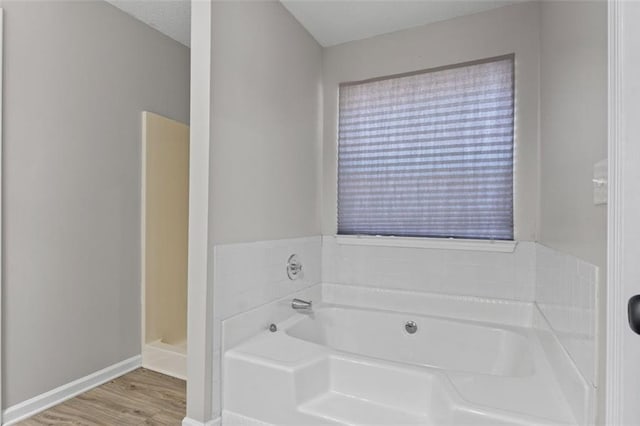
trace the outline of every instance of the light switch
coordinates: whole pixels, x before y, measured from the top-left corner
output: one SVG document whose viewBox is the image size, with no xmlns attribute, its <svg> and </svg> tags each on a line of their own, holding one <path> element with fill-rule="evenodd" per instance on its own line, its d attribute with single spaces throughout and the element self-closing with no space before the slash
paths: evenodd
<svg viewBox="0 0 640 426">
<path fill-rule="evenodd" d="M 604 159 L 594 164 L 593 173 L 593 201 L 595 205 L 607 204 L 608 188 L 608 170 L 607 159 Z"/>
</svg>

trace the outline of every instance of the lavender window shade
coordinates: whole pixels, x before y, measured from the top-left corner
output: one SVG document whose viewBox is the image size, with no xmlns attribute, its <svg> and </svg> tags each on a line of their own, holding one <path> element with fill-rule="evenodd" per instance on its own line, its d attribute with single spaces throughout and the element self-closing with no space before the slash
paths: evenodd
<svg viewBox="0 0 640 426">
<path fill-rule="evenodd" d="M 338 234 L 352 234 L 513 240 L 514 68 L 514 56 L 503 57 L 415 73 L 341 85 L 339 97 L 338 208 Z"/>
</svg>

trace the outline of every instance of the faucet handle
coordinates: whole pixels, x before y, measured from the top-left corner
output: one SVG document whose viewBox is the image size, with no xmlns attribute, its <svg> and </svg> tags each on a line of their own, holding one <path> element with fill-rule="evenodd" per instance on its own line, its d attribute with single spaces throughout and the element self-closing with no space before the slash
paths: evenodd
<svg viewBox="0 0 640 426">
<path fill-rule="evenodd" d="M 291 280 L 295 280 L 301 277 L 302 271 L 302 264 L 297 254 L 292 254 L 289 258 L 287 262 L 287 267 L 286 269 L 288 278 Z"/>
</svg>

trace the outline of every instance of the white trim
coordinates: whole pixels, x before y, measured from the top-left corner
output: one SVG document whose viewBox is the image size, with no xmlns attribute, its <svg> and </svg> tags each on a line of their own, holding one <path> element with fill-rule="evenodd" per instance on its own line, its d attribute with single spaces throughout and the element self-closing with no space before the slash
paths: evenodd
<svg viewBox="0 0 640 426">
<path fill-rule="evenodd" d="M 3 60 L 4 54 L 4 33 L 3 24 L 4 20 L 3 9 L 0 7 L 0 318 L 2 317 L 2 288 L 4 287 L 4 283 L 3 263 L 1 259 L 3 259 L 3 220 L 2 213 L 3 209 L 2 202 L 2 170 L 3 132 L 3 74 L 4 64 Z M 2 369 L 0 368 L 0 402 L 2 401 Z M 1 355 L 3 346 L 2 344 L 3 340 L 1 330 L 0 333 L 0 353 Z M 1 406 L 0 404 L 0 424 L 3 424 L 3 416 Z M 3 365 L 2 357 L 0 354 L 0 365 Z M 2 329 L 2 323 L 0 319 L 0 330 Z"/>
<path fill-rule="evenodd" d="M 624 303 L 623 298 L 622 265 L 623 201 L 621 196 L 623 187 L 622 172 L 624 149 L 622 137 L 623 132 L 622 97 L 622 11 L 622 1 L 612 0 L 608 2 L 608 159 L 609 181 L 608 204 L 607 282 L 606 369 L 605 425 L 621 425 L 623 420 L 623 379 L 622 375 L 623 359 L 623 332 L 625 325 L 623 319 L 627 315 L 623 311 Z"/>
<path fill-rule="evenodd" d="M 225 422 L 233 425 L 252 426 L 277 426 L 277 425 L 270 423 L 265 422 L 241 415 L 234 412 L 225 411 L 222 416 Z"/>
<path fill-rule="evenodd" d="M 500 252 L 509 253 L 514 252 L 517 245 L 517 241 L 486 240 L 430 238 L 380 236 L 349 235 L 335 235 L 336 242 L 341 245 L 356 245 L 417 248 L 432 249 L 459 250 L 473 251 Z"/>
<path fill-rule="evenodd" d="M 141 356 L 137 355 L 128 359 L 69 383 L 10 407 L 4 410 L 4 426 L 12 425 L 27 418 L 76 396 L 102 384 L 136 369 L 141 366 Z"/>
<path fill-rule="evenodd" d="M 163 374 L 183 380 L 187 381 L 187 362 L 186 349 L 178 346 L 170 345 L 159 340 L 142 345 L 142 367 Z"/>
<path fill-rule="evenodd" d="M 213 417 L 212 403 L 213 399 L 213 289 L 209 285 L 212 272 L 209 268 L 210 252 L 209 218 L 210 140 L 211 97 L 212 7 L 212 1 L 193 1 L 191 8 L 191 66 L 189 194 L 188 274 L 187 375 L 187 416 L 200 419 L 208 419 Z"/>
<path fill-rule="evenodd" d="M 140 213 L 141 211 L 140 222 L 140 267 L 140 271 L 141 311 L 141 347 L 144 348 L 146 343 L 146 188 L 147 184 L 146 179 L 147 157 L 147 129 L 148 111 L 142 111 L 141 118 L 141 139 L 141 192 L 140 196 L 141 204 Z"/>
<path fill-rule="evenodd" d="M 221 423 L 221 418 L 219 417 L 213 420 L 211 420 L 205 423 L 197 421 L 187 417 L 185 417 L 182 422 L 182 426 L 219 426 L 223 423 Z"/>
</svg>

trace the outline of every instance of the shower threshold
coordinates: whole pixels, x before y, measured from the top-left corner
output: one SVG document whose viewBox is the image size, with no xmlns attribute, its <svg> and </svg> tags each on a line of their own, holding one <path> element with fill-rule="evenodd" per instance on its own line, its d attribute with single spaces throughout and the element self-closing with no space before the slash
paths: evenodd
<svg viewBox="0 0 640 426">
<path fill-rule="evenodd" d="M 187 365 L 186 358 L 187 348 L 186 341 L 175 344 L 170 344 L 166 343 L 161 340 L 148 343 L 143 346 L 142 356 L 143 360 L 142 363 L 144 368 L 184 380 L 187 380 Z"/>
</svg>

